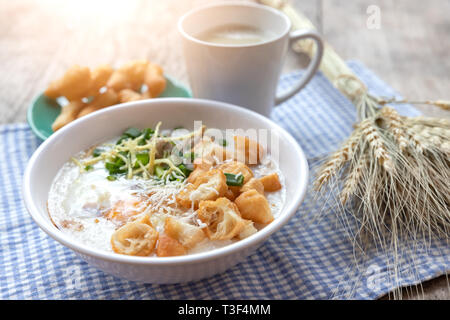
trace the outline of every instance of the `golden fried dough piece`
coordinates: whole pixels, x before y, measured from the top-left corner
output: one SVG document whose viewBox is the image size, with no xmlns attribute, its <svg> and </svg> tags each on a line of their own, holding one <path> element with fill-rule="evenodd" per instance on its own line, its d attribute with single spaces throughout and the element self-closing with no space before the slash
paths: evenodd
<svg viewBox="0 0 450 320">
<path fill-rule="evenodd" d="M 91 72 L 92 81 L 91 83 L 91 87 L 89 92 L 89 96 L 95 96 L 99 94 L 99 90 L 107 84 L 108 80 L 113 72 L 114 71 L 112 67 L 108 64 L 104 64 L 97 67 Z"/>
<path fill-rule="evenodd" d="M 215 169 L 203 173 L 198 176 L 193 184 L 189 184 L 183 190 L 178 193 L 176 197 L 177 203 L 179 203 L 182 207 L 189 208 L 194 204 L 194 208 L 198 208 L 199 202 L 205 200 L 214 200 L 220 197 L 223 197 L 227 191 L 228 188 L 226 182 L 226 178 L 222 171 Z"/>
<path fill-rule="evenodd" d="M 145 99 L 149 99 L 152 98 L 152 97 L 149 91 L 144 91 L 146 92 L 141 93 L 141 100 Z"/>
<path fill-rule="evenodd" d="M 214 201 L 201 201 L 199 205 L 198 216 L 201 221 L 207 224 L 205 231 L 209 239 L 214 240 L 228 240 L 233 238 L 239 234 L 245 225 L 244 221 L 240 215 L 237 206 L 232 202 L 226 198 L 219 198 Z"/>
<path fill-rule="evenodd" d="M 74 100 L 78 100 L 82 98 L 87 96 L 91 87 L 92 80 L 91 75 L 90 69 L 87 67 L 82 67 L 75 65 L 70 68 L 66 72 L 63 77 L 50 83 L 50 84 L 44 93 L 47 97 L 55 99 L 61 96 L 65 97 L 70 101 Z"/>
<path fill-rule="evenodd" d="M 201 201 L 199 206 L 198 213 L 199 219 L 207 225 L 205 232 L 210 240 L 227 240 L 236 236 L 245 225 L 244 221 L 240 216 L 238 208 L 233 202 L 226 198 L 219 198 L 214 201 Z"/>
<path fill-rule="evenodd" d="M 87 105 L 80 100 L 74 100 L 76 101 L 71 101 L 66 105 L 62 108 L 61 112 L 55 120 L 52 125 L 52 129 L 54 132 L 58 130 L 62 127 L 69 123 L 77 118 L 77 116 L 82 109 Z"/>
<path fill-rule="evenodd" d="M 207 169 L 226 159 L 226 150 L 222 147 L 216 143 L 212 141 L 209 137 L 203 137 L 201 141 L 196 144 L 191 151 L 195 154 L 196 158 L 194 160 L 194 164 L 195 168 L 200 167 Z"/>
<path fill-rule="evenodd" d="M 194 165 L 194 169 L 200 169 L 204 171 L 207 171 L 214 167 L 215 161 L 211 159 L 205 159 L 200 157 L 196 157 L 198 158 L 195 158 L 193 163 Z"/>
<path fill-rule="evenodd" d="M 193 184 L 189 184 L 177 194 L 175 198 L 176 198 L 176 202 L 182 207 L 186 208 L 190 208 L 192 205 L 191 195 L 195 190 L 195 188 Z"/>
<path fill-rule="evenodd" d="M 264 188 L 264 191 L 272 192 L 280 190 L 282 187 L 277 173 L 273 173 L 266 176 L 259 178 L 259 180 L 262 184 Z"/>
<path fill-rule="evenodd" d="M 158 257 L 162 257 L 177 256 L 184 255 L 188 252 L 186 250 L 180 242 L 166 235 L 160 235 L 159 238 L 157 246 L 156 253 Z"/>
<path fill-rule="evenodd" d="M 225 194 L 224 197 L 225 197 L 231 201 L 234 201 L 236 199 L 237 195 L 233 190 L 229 188 Z"/>
<path fill-rule="evenodd" d="M 78 118 L 79 118 L 93 112 L 101 109 L 105 107 L 113 105 L 119 102 L 119 98 L 117 93 L 112 89 L 108 89 L 108 90 L 94 98 L 94 99 L 91 103 L 86 105 L 86 107 L 81 110 L 77 117 Z"/>
<path fill-rule="evenodd" d="M 228 186 L 229 192 L 230 190 L 233 194 L 235 200 L 239 195 L 241 192 L 241 188 L 243 187 L 237 186 Z"/>
<path fill-rule="evenodd" d="M 166 86 L 166 80 L 163 74 L 163 71 L 161 67 L 155 64 L 149 63 L 147 66 L 144 79 L 144 83 L 146 84 L 151 97 L 157 97 L 165 90 Z"/>
<path fill-rule="evenodd" d="M 168 217 L 165 222 L 164 230 L 167 235 L 181 243 L 186 249 L 191 249 L 197 244 L 202 241 L 206 238 L 205 234 L 201 228 L 194 226 L 171 217 Z"/>
<path fill-rule="evenodd" d="M 119 99 L 120 103 L 130 102 L 135 101 L 151 98 L 150 93 L 147 91 L 143 93 L 139 93 L 133 90 L 129 89 L 124 89 L 119 92 Z"/>
<path fill-rule="evenodd" d="M 118 94 L 120 103 L 122 103 L 140 100 L 142 99 L 142 95 L 139 93 L 131 89 L 122 89 Z"/>
<path fill-rule="evenodd" d="M 241 194 L 235 201 L 240 213 L 243 218 L 251 220 L 257 223 L 267 224 L 274 220 L 269 204 L 266 198 L 258 192 L 256 190 L 252 189 Z"/>
<path fill-rule="evenodd" d="M 148 66 L 149 62 L 145 60 L 137 60 L 126 63 L 119 68 L 113 72 L 107 83 L 108 87 L 113 89 L 117 92 L 124 89 L 131 89 L 137 91 L 140 89 L 144 81 L 145 74 Z"/>
<path fill-rule="evenodd" d="M 193 184 L 197 179 L 197 178 L 206 173 L 209 169 L 208 167 L 208 170 L 205 170 L 199 167 L 199 168 L 194 169 L 189 176 L 186 181 Z"/>
<path fill-rule="evenodd" d="M 250 165 L 255 165 L 259 163 L 262 159 L 264 155 L 264 150 L 262 146 L 256 141 L 252 140 L 245 136 L 234 136 L 235 150 L 235 159 Z"/>
<path fill-rule="evenodd" d="M 244 184 L 240 190 L 241 193 L 254 189 L 255 190 L 261 194 L 264 195 L 264 186 L 259 179 L 253 178 L 251 178 L 248 182 Z"/>
<path fill-rule="evenodd" d="M 227 190 L 226 178 L 222 171 L 215 169 L 207 171 L 203 174 L 199 175 L 194 184 L 195 190 L 197 194 L 193 196 L 193 200 L 197 198 L 203 200 L 214 200 L 224 195 Z M 215 195 L 210 194 L 212 191 Z M 215 190 L 208 190 L 212 188 Z"/>
<path fill-rule="evenodd" d="M 158 237 L 158 233 L 150 224 L 147 217 L 136 221 L 130 222 L 115 231 L 111 238 L 111 244 L 114 252 L 127 255 L 140 256 L 149 256 L 154 250 Z"/>
<path fill-rule="evenodd" d="M 242 240 L 243 239 L 248 237 L 254 234 L 258 231 L 254 226 L 254 225 L 253 221 L 244 219 L 244 226 L 238 236 L 238 238 Z"/>
<path fill-rule="evenodd" d="M 229 173 L 234 174 L 236 175 L 240 173 L 244 176 L 244 184 L 245 184 L 253 177 L 253 173 L 251 169 L 243 163 L 238 161 L 232 161 L 221 164 L 218 168 L 220 170 L 224 173 Z"/>
</svg>

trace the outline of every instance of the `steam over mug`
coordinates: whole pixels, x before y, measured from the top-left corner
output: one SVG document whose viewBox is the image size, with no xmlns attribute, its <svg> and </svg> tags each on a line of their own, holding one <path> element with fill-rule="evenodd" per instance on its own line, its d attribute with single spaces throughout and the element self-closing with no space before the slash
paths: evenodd
<svg viewBox="0 0 450 320">
<path fill-rule="evenodd" d="M 228 102 L 251 109 L 268 117 L 273 107 L 290 98 L 304 87 L 313 76 L 319 67 L 323 52 L 323 43 L 319 34 L 312 30 L 299 30 L 290 32 L 291 23 L 287 16 L 276 10 L 266 6 L 249 3 L 227 3 L 207 6 L 192 10 L 180 18 L 178 28 L 182 36 L 186 63 L 190 83 L 194 97 Z M 291 88 L 277 95 L 277 84 L 281 73 L 282 67 L 290 42 L 308 38 L 313 40 L 317 46 L 316 54 L 311 61 L 302 78 Z M 199 36 L 204 33 L 228 25 L 244 25 L 270 33 L 270 35 L 262 35 L 262 40 L 255 42 L 225 43 L 206 41 Z"/>
</svg>

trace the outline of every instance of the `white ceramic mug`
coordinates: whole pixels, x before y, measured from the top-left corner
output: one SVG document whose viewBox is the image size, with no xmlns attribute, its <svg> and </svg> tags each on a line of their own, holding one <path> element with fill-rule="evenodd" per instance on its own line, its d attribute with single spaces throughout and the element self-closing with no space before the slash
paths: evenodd
<svg viewBox="0 0 450 320">
<path fill-rule="evenodd" d="M 319 34 L 312 30 L 299 30 L 290 32 L 291 23 L 287 16 L 277 10 L 266 6 L 250 3 L 236 3 L 232 2 L 206 6 L 192 10 L 180 18 L 178 27 L 183 39 L 183 44 L 189 80 L 194 97 L 228 102 L 251 109 L 268 117 L 273 107 L 290 98 L 304 87 L 313 76 L 319 67 L 323 52 L 323 43 Z M 316 54 L 311 61 L 302 78 L 291 88 L 277 96 L 277 85 L 290 41 L 294 41 L 308 38 L 313 39 L 317 46 Z M 269 30 L 275 35 L 268 40 L 252 44 L 234 45 L 212 43 L 199 40 L 196 36 L 201 33 L 228 24 L 245 24 L 263 30 Z"/>
</svg>

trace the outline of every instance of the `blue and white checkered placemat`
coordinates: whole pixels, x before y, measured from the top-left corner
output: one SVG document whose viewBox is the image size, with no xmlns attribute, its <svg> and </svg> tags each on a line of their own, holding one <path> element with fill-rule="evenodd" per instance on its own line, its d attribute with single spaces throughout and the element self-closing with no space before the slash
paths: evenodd
<svg viewBox="0 0 450 320">
<path fill-rule="evenodd" d="M 40 143 L 25 123 L 0 126 L 0 298 L 7 299 L 279 299 L 376 298 L 397 286 L 417 283 L 443 274 L 450 269 L 450 252 L 446 243 L 435 244 L 418 252 L 413 256 L 407 252 L 400 258 L 407 262 L 414 259 L 414 270 L 400 269 L 397 283 L 390 277 L 388 258 L 381 253 L 370 253 L 366 263 L 359 269 L 352 268 L 354 260 L 352 245 L 332 212 L 313 224 L 309 223 L 318 210 L 313 201 L 313 192 L 309 192 L 304 202 L 292 220 L 265 243 L 258 251 L 243 262 L 224 273 L 208 279 L 189 284 L 167 285 L 140 284 L 119 279 L 91 267 L 72 252 L 49 237 L 36 226 L 26 211 L 21 197 L 21 182 L 27 160 Z M 306 88 L 274 111 L 272 118 L 289 131 L 303 148 L 312 166 L 317 158 L 335 149 L 350 133 L 355 119 L 355 110 L 352 104 L 333 87 L 322 74 L 318 74 Z M 368 86 L 375 93 L 385 96 L 393 96 L 395 92 L 359 63 L 349 62 L 350 67 Z M 287 87 L 299 78 L 299 72 L 283 76 L 280 86 Z M 398 109 L 402 114 L 415 115 L 420 114 L 410 106 L 405 105 Z"/>
</svg>

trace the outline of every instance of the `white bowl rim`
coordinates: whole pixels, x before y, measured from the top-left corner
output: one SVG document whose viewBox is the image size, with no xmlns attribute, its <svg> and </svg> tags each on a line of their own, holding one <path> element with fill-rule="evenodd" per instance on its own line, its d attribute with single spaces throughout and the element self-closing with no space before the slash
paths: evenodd
<svg viewBox="0 0 450 320">
<path fill-rule="evenodd" d="M 54 133 L 40 145 L 30 158 L 25 171 L 22 186 L 23 198 L 27 209 L 32 218 L 40 228 L 55 240 L 76 252 L 103 260 L 117 263 L 141 265 L 168 266 L 205 262 L 237 252 L 253 246 L 265 240 L 272 234 L 284 226 L 295 213 L 306 195 L 309 171 L 307 161 L 303 151 L 295 139 L 284 129 L 271 120 L 251 110 L 230 104 L 211 100 L 191 98 L 153 98 L 155 99 L 125 103 L 103 109 L 76 120 Z M 279 131 L 281 137 L 286 140 L 292 145 L 292 149 L 298 157 L 301 168 L 301 188 L 295 190 L 294 195 L 295 200 L 281 210 L 281 214 L 275 220 L 252 236 L 223 247 L 204 252 L 181 256 L 171 257 L 143 257 L 123 255 L 92 248 L 74 240 L 55 227 L 52 223 L 44 219 L 34 202 L 30 187 L 31 183 L 31 175 L 35 162 L 44 154 L 46 149 L 61 135 L 87 120 L 120 109 L 125 109 L 129 110 L 134 106 L 157 104 L 172 104 L 179 103 L 190 105 L 221 108 L 258 118 L 263 122 Z"/>
</svg>

